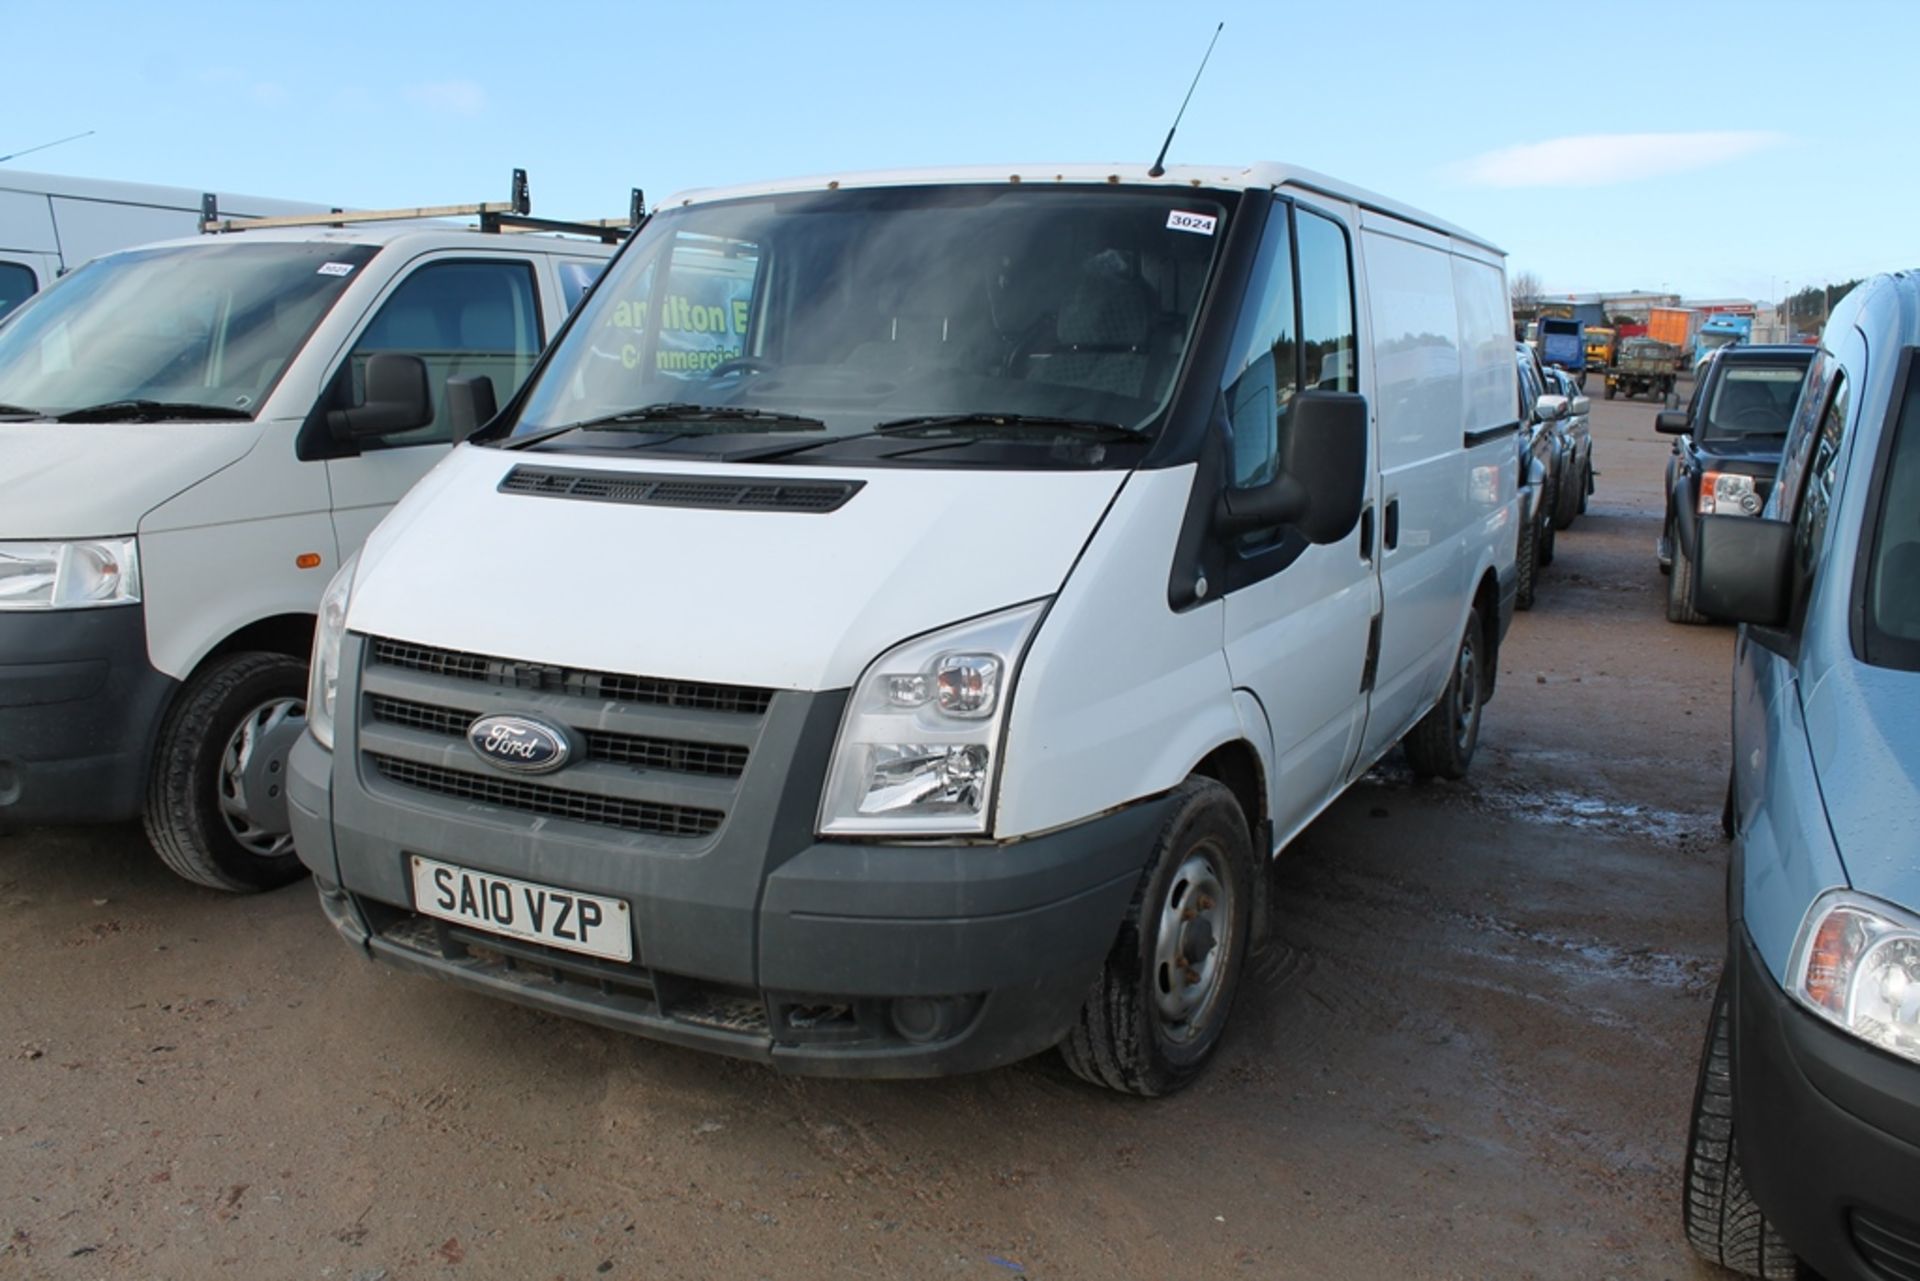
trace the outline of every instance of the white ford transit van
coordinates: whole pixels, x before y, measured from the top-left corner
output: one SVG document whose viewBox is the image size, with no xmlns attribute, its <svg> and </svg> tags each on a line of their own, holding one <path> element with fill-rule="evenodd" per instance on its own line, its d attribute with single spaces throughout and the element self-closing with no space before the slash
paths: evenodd
<svg viewBox="0 0 1920 1281">
<path fill-rule="evenodd" d="M 523 393 L 400 503 L 327 590 L 289 794 L 296 844 L 338 929 L 374 957 L 547 1010 L 809 1073 L 909 1076 L 989 1067 L 1060 1044 L 1077 1072 L 1108 1087 L 1156 1095 L 1190 1080 L 1218 1042 L 1260 911 L 1267 859 L 1397 742 L 1419 772 L 1457 777 L 1468 767 L 1515 590 L 1517 393 L 1502 255 L 1470 233 L 1327 178 L 1265 164 L 1243 170 L 1062 167 L 879 174 L 696 193 L 669 201 L 620 253 Z"/>
<path fill-rule="evenodd" d="M 301 730 L 316 606 L 327 579 L 407 488 L 447 452 L 454 430 L 447 380 L 487 376 L 502 395 L 518 387 L 548 337 L 613 251 L 599 241 L 378 223 L 340 229 L 284 228 L 178 240 L 102 256 L 26 302 L 0 326 L 0 826 L 144 818 L 154 845 L 176 872 L 218 889 L 263 889 L 303 875 L 285 817 L 285 757 Z"/>
</svg>

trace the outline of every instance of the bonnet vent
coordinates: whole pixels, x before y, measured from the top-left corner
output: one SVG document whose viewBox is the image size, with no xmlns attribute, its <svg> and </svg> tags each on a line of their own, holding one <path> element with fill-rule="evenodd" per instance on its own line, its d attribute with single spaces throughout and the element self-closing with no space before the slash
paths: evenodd
<svg viewBox="0 0 1920 1281">
<path fill-rule="evenodd" d="M 499 493 L 633 505 L 823 514 L 837 510 L 862 488 L 865 482 L 840 480 L 798 481 L 593 470 L 568 470 L 522 465 L 514 467 L 499 484 Z"/>
</svg>

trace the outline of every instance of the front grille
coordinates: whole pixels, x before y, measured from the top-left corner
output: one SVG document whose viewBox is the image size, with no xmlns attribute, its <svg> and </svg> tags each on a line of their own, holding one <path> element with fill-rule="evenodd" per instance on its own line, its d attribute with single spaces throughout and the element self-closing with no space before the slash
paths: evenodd
<svg viewBox="0 0 1920 1281">
<path fill-rule="evenodd" d="M 366 754 L 380 774 L 394 783 L 446 796 L 523 812 L 668 837 L 699 838 L 715 833 L 725 816 L 719 811 L 640 800 L 600 796 L 537 783 L 480 776 L 377 753 Z"/>
<path fill-rule="evenodd" d="M 371 663 L 508 688 L 565 694 L 583 698 L 759 716 L 766 712 L 774 691 L 763 688 L 625 675 L 492 657 L 386 639 L 371 641 Z"/>
<path fill-rule="evenodd" d="M 1920 1226 L 1897 1222 L 1880 1214 L 1856 1209 L 1850 1215 L 1853 1240 L 1860 1254 L 1879 1274 L 1891 1281 L 1920 1281 Z"/>
<path fill-rule="evenodd" d="M 832 480 L 753 480 L 661 474 L 559 469 L 522 465 L 512 468 L 497 488 L 503 493 L 622 504 L 819 514 L 836 511 L 863 487 L 864 482 Z"/>
<path fill-rule="evenodd" d="M 586 745 L 586 759 L 632 767 L 737 779 L 744 771 L 749 753 L 745 747 L 717 745 L 587 729 L 579 735 Z M 368 703 L 371 720 L 464 740 L 468 727 L 479 713 L 431 705 L 384 695 L 371 696 Z"/>
</svg>

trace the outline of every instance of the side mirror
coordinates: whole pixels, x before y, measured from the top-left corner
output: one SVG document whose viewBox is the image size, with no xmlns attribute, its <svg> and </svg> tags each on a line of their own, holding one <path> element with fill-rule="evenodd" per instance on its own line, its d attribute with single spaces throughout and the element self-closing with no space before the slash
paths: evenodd
<svg viewBox="0 0 1920 1281">
<path fill-rule="evenodd" d="M 1311 543 L 1325 545 L 1343 540 L 1357 524 L 1367 491 L 1368 424 L 1366 398 L 1355 393 L 1314 390 L 1301 393 L 1292 400 L 1280 445 L 1277 477 L 1256 488 L 1224 491 L 1216 502 L 1214 529 L 1228 536 L 1291 525 Z"/>
<path fill-rule="evenodd" d="M 1591 404 L 1590 399 L 1583 395 L 1576 395 L 1569 401 L 1569 417 L 1580 417 L 1590 414 Z"/>
<path fill-rule="evenodd" d="M 1675 435 L 1686 434 L 1690 429 L 1690 415 L 1685 411 L 1674 409 L 1667 409 L 1656 414 L 1655 427 L 1658 433 Z"/>
<path fill-rule="evenodd" d="M 365 403 L 355 407 L 328 411 L 327 422 L 332 435 L 343 441 L 374 439 L 416 429 L 432 422 L 434 415 L 426 366 L 420 357 L 401 353 L 376 353 L 369 357 L 365 370 Z"/>
<path fill-rule="evenodd" d="M 483 375 L 450 377 L 446 384 L 446 400 L 453 444 L 458 444 L 467 440 L 496 416 L 498 412 L 496 394 L 490 377 Z"/>
<path fill-rule="evenodd" d="M 1698 519 L 1693 606 L 1710 617 L 1775 629 L 1784 626 L 1788 618 L 1790 561 L 1793 541 L 1793 524 L 1759 517 L 1707 515 Z"/>
<path fill-rule="evenodd" d="M 1536 417 L 1544 421 L 1555 421 L 1569 417 L 1570 406 L 1567 398 L 1556 394 L 1546 394 L 1538 397 L 1535 407 Z"/>
</svg>

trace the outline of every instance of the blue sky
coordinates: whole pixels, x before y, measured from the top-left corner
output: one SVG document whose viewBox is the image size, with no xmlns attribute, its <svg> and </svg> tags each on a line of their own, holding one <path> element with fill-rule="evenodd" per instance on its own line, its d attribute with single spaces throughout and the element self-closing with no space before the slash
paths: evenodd
<svg viewBox="0 0 1920 1281">
<path fill-rule="evenodd" d="M 680 188 L 799 174 L 918 164 L 1153 158 L 1217 19 L 1227 27 L 1170 158 L 1223 164 L 1271 158 L 1319 169 L 1429 210 L 1493 239 L 1552 291 L 1649 289 L 1753 297 L 1920 263 L 1920 149 L 1912 135 L 1920 6 L 1912 0 L 1676 0 L 1565 5 L 1298 0 L 1191 5 L 979 0 L 972 4 L 774 3 L 404 3 L 149 5 L 0 0 L 0 23 L 15 51 L 0 79 L 0 155 L 91 128 L 93 136 L 15 160 L 7 167 L 376 207 L 502 198 L 513 165 L 530 169 L 536 214 L 619 215 L 634 184 L 656 200 Z M 1541 21 L 1579 16 L 1585 29 Z"/>
</svg>

